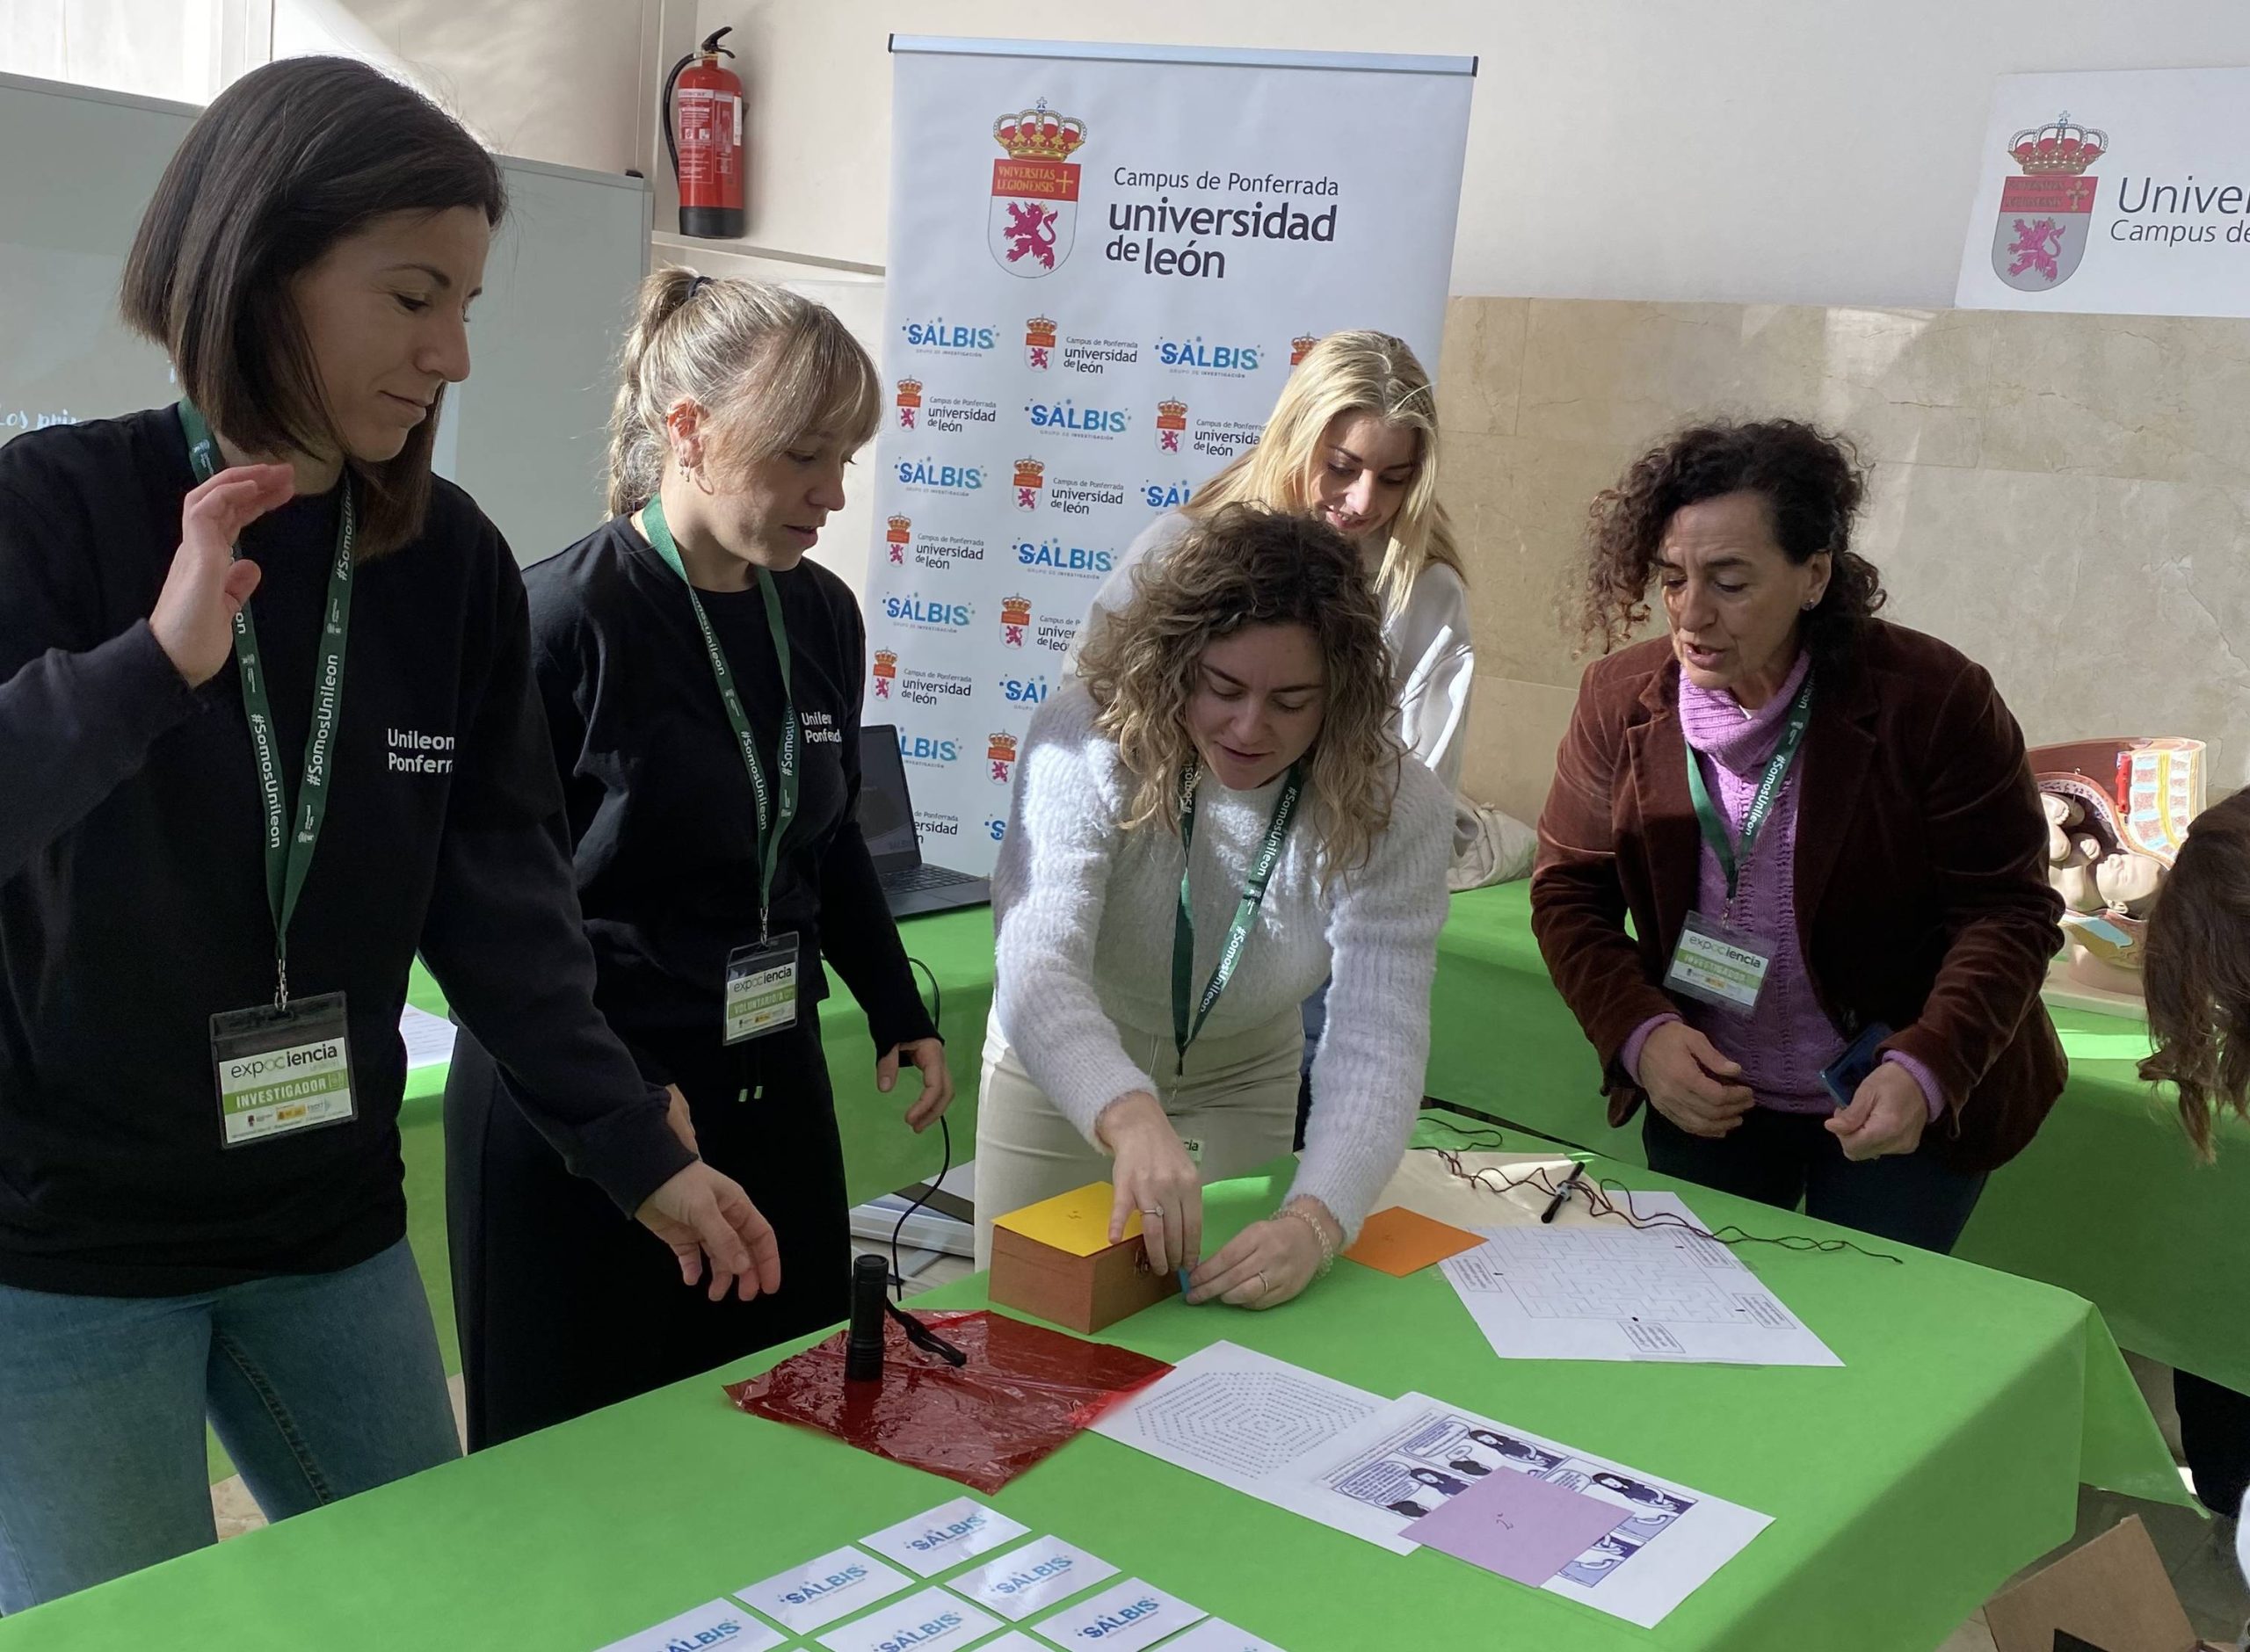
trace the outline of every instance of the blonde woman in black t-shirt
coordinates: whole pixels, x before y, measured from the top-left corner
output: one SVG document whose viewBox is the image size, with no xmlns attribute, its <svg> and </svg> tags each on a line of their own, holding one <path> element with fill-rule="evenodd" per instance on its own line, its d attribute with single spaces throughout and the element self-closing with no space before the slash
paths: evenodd
<svg viewBox="0 0 2250 1652">
<path fill-rule="evenodd" d="M 447 1092 L 450 1230 L 472 1449 L 514 1437 L 841 1320 L 847 1310 L 850 1248 L 841 1147 L 818 1025 L 824 954 L 866 1010 L 885 1090 L 904 1065 L 921 1070 L 906 1124 L 925 1129 L 950 1104 L 953 1085 L 856 822 L 865 637 L 852 592 L 805 554 L 843 501 L 846 465 L 874 432 L 881 408 L 874 366 L 831 312 L 781 288 L 667 269 L 644 283 L 613 416 L 609 523 L 528 573 L 535 668 L 562 784 L 577 887 L 598 963 L 597 1001 L 652 1083 L 668 1086 L 681 1136 L 741 1180 L 776 1231 L 784 1285 L 754 1301 L 710 1303 L 671 1292 L 544 1147 L 473 1039 L 457 1051 Z"/>
</svg>

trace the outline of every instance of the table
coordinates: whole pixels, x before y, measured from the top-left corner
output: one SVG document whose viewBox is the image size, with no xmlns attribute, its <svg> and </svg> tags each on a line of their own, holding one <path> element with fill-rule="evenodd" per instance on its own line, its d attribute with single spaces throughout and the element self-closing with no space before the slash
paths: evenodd
<svg viewBox="0 0 2250 1652">
<path fill-rule="evenodd" d="M 2079 1480 L 2180 1501 L 2169 1460 L 2098 1314 L 2065 1292 L 1914 1250 L 1900 1264 L 1762 1250 L 1746 1259 L 1845 1360 L 1843 1370 L 1499 1361 L 1435 1270 L 1400 1281 L 1345 1263 L 1313 1293 L 1268 1315 L 1167 1301 L 1114 1328 L 1109 1338 L 1172 1360 L 1223 1337 L 1385 1394 L 1419 1389 L 1769 1513 L 1775 1524 L 1652 1633 L 1475 1571 L 1430 1550 L 1399 1558 L 1093 1436 L 1081 1438 L 990 1501 L 1036 1531 L 1054 1532 L 1294 1652 L 1534 1646 L 1585 1652 L 1726 1648 L 1726 1652 L 1926 1652 L 2008 1576 L 2072 1533 Z M 0 1623 L 0 1652 L 110 1652 L 123 1647 L 381 1652 L 425 1648 L 591 1649 L 951 1498 L 959 1489 L 812 1434 L 734 1413 L 717 1388 L 773 1363 L 776 1351 Z M 1206 1231 L 1221 1236 L 1273 1207 L 1285 1186 L 1287 1163 L 1210 1190 Z M 1682 1189 L 1704 1221 L 1771 1222 L 1771 1213 L 1707 1191 Z M 918 1301 L 957 1307 L 982 1302 L 981 1277 Z M 1598 1159 L 1595 1169 L 1650 1187 L 1678 1185 Z"/>
<path fill-rule="evenodd" d="M 2250 1393 L 2250 1317 L 2239 1298 L 2250 1259 L 2250 1128 L 2229 1118 L 2218 1132 L 2223 1148 L 2215 1166 L 2197 1163 L 2170 1109 L 2169 1095 L 2140 1082 L 2134 1069 L 2150 1047 L 2144 1024 L 2087 1010 L 2051 1008 L 2071 1064 L 2067 1088 L 2036 1139 L 2021 1156 L 1992 1177 L 1955 1255 L 2067 1289 L 2093 1300 L 2125 1348 Z M 1521 881 L 1456 895 L 1439 946 L 1427 1094 L 1637 1163 L 1644 1163 L 1637 1120 L 1621 1132 L 1608 1127 L 1593 1054 L 1549 976 L 1529 929 L 1529 884 Z"/>
</svg>

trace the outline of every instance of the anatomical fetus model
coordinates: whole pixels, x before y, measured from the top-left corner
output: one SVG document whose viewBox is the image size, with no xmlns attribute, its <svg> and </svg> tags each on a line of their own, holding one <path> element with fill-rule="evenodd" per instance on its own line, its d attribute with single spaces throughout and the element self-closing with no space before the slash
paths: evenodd
<svg viewBox="0 0 2250 1652">
<path fill-rule="evenodd" d="M 2190 740 L 2117 738 L 2037 748 L 2029 753 L 2047 819 L 2049 879 L 2065 902 L 2072 980 L 2109 991 L 2137 995 L 2144 921 L 2190 822 L 2203 806 L 2203 744 Z"/>
</svg>

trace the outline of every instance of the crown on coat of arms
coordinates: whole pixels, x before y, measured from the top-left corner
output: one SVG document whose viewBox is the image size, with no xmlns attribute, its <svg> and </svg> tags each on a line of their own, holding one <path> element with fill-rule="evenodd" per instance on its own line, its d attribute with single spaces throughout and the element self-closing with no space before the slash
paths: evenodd
<svg viewBox="0 0 2250 1652">
<path fill-rule="evenodd" d="M 1081 120 L 1059 115 L 1047 109 L 1043 98 L 1034 109 L 999 116 L 994 123 L 994 136 L 1000 146 L 1011 157 L 1021 160 L 1064 161 L 1086 141 L 1086 127 Z"/>
<path fill-rule="evenodd" d="M 2106 133 L 2072 122 L 2065 112 L 2052 122 L 2019 131 L 2010 139 L 2007 149 L 2027 176 L 2077 175 L 2084 173 L 2109 147 Z"/>
</svg>

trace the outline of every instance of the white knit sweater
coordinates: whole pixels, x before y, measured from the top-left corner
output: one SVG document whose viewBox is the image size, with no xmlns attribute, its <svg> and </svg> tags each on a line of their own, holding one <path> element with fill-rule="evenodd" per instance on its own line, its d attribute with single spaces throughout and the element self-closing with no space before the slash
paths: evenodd
<svg viewBox="0 0 2250 1652">
<path fill-rule="evenodd" d="M 1016 777 L 1012 823 L 991 882 L 998 933 L 997 1027 L 1035 1083 L 1090 1140 L 1100 1112 L 1124 1094 L 1158 1087 L 1126 1054 L 1118 1030 L 1172 1045 L 1171 957 L 1183 855 L 1179 837 L 1163 822 L 1121 830 L 1134 782 L 1113 743 L 1093 731 L 1093 702 L 1080 682 L 1057 690 L 1031 721 Z M 1293 1193 L 1317 1197 L 1353 1234 L 1401 1159 L 1423 1090 L 1436 938 L 1446 915 L 1452 797 L 1426 766 L 1402 761 L 1390 823 L 1366 866 L 1321 892 L 1317 880 L 1318 798 L 1305 797 L 1232 981 L 1205 1023 L 1205 1037 L 1247 1033 L 1295 1009 L 1332 975 L 1326 1030 L 1312 1066 L 1313 1119 Z M 1281 783 L 1236 793 L 1207 774 L 1200 784 L 1192 880 L 1198 995 L 1216 961 Z"/>
</svg>

